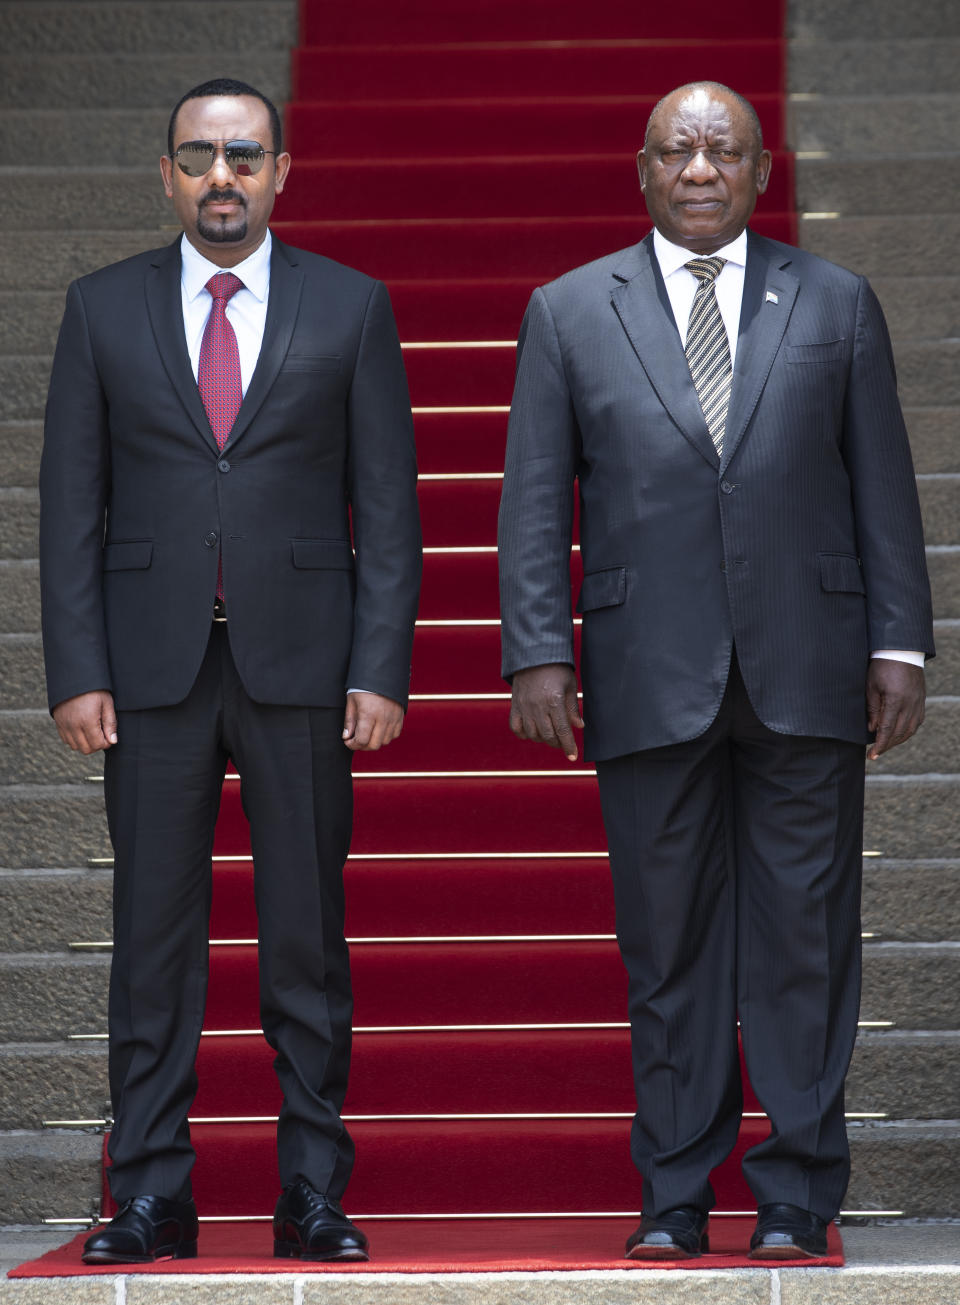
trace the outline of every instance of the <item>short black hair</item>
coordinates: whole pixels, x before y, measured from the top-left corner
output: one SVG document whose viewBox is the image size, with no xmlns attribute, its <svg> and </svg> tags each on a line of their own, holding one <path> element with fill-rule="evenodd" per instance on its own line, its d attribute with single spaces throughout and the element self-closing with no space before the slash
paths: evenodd
<svg viewBox="0 0 960 1305">
<path fill-rule="evenodd" d="M 725 84 L 710 80 L 703 80 L 685 84 L 675 88 L 662 97 L 654 107 L 648 118 L 644 139 L 644 149 L 646 149 L 651 124 L 665 102 L 679 92 L 690 91 L 702 88 L 722 93 L 730 96 L 746 114 L 754 134 L 758 154 L 763 148 L 762 126 L 756 110 L 749 100 Z"/>
<path fill-rule="evenodd" d="M 260 91 L 244 82 L 229 78 L 217 78 L 204 82 L 185 93 L 174 107 L 169 121 L 167 147 L 168 155 L 172 158 L 174 147 L 174 136 L 177 116 L 183 104 L 192 99 L 216 96 L 250 96 L 260 100 L 267 108 L 269 116 L 274 149 L 278 154 L 283 150 L 281 117 L 274 103 Z"/>
</svg>

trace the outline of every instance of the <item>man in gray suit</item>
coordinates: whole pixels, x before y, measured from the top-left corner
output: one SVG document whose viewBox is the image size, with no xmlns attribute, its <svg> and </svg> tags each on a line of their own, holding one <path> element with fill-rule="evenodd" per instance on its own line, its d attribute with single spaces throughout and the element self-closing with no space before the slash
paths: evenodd
<svg viewBox="0 0 960 1305">
<path fill-rule="evenodd" d="M 656 106 L 637 162 L 655 232 L 645 240 L 535 290 L 521 332 L 500 519 L 503 673 L 513 684 L 510 726 L 518 736 L 560 747 L 573 761 L 579 727 L 569 577 L 575 480 L 580 500 L 582 655 L 586 755 L 596 762 L 615 890 L 618 938 L 628 974 L 637 1109 L 631 1152 L 643 1178 L 643 1220 L 626 1245 L 631 1258 L 676 1258 L 700 1253 L 714 1196 L 708 1175 L 733 1149 L 741 1118 L 737 1017 L 751 1082 L 771 1122 L 770 1136 L 746 1154 L 742 1168 L 760 1207 L 750 1255 L 762 1260 L 822 1255 L 849 1177 L 843 1087 L 857 1025 L 864 743 L 872 759 L 911 736 L 923 718 L 924 656 L 933 654 L 931 611 L 916 490 L 886 328 L 875 296 L 863 278 L 746 228 L 772 167 L 752 105 L 716 82 L 679 87 Z"/>
</svg>

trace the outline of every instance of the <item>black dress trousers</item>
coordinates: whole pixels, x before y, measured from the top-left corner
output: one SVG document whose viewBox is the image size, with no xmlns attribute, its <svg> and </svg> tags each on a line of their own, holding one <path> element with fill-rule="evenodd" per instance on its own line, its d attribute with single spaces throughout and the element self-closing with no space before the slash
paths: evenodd
<svg viewBox="0 0 960 1305">
<path fill-rule="evenodd" d="M 752 708 L 734 657 L 721 709 L 706 733 L 689 741 L 600 762 L 597 769 L 614 882 L 618 938 L 628 977 L 637 1112 L 632 1133 L 632 1156 L 643 1177 L 643 1210 L 654 1215 L 683 1204 L 711 1209 L 715 1199 L 708 1175 L 734 1148 L 743 1107 L 736 1035 L 739 1016 L 749 1079 L 772 1125 L 769 1137 L 746 1153 L 742 1169 L 758 1203 L 789 1202 L 831 1220 L 838 1211 L 850 1173 L 844 1115 L 844 1080 L 855 1040 L 859 1005 L 864 748 L 846 741 L 777 734 L 762 724 Z"/>
<path fill-rule="evenodd" d="M 342 871 L 349 847 L 352 819 L 351 753 L 342 743 L 343 708 L 277 707 L 255 702 L 246 694 L 231 657 L 227 624 L 214 624 L 205 659 L 189 696 L 176 706 L 118 713 L 118 742 L 105 757 L 105 802 L 115 855 L 114 946 L 109 998 L 110 1085 L 115 1121 L 109 1142 L 111 1191 L 119 1202 L 139 1192 L 186 1200 L 194 1157 L 186 1116 L 196 1091 L 195 1063 L 206 998 L 213 838 L 225 768 L 231 758 L 240 772 L 243 806 L 250 823 L 259 929 L 260 1010 L 264 1034 L 276 1053 L 275 1068 L 284 1095 L 277 1132 L 280 1179 L 284 1185 L 302 1178 L 335 1197 L 343 1194 L 353 1163 L 353 1145 L 340 1117 L 350 1061 L 352 1005 L 348 953 L 343 934 L 344 909 Z"/>
</svg>

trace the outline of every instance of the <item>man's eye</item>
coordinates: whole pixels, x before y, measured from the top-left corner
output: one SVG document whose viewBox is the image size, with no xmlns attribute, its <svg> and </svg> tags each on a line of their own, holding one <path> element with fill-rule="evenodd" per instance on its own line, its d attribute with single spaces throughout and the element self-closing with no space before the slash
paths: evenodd
<svg viewBox="0 0 960 1305">
<path fill-rule="evenodd" d="M 678 149 L 670 149 L 662 151 L 662 157 L 669 161 L 676 161 L 688 157 L 689 152 L 685 150 L 677 148 Z"/>
<path fill-rule="evenodd" d="M 730 163 L 738 161 L 742 157 L 737 151 L 730 149 L 720 149 L 713 151 L 713 156 L 723 162 Z"/>
</svg>

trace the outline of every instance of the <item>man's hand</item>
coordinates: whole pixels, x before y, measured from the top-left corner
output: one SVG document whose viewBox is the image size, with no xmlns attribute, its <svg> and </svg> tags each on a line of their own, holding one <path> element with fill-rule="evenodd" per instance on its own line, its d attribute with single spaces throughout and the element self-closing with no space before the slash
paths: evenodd
<svg viewBox="0 0 960 1305">
<path fill-rule="evenodd" d="M 573 668 L 566 664 L 547 664 L 516 671 L 513 677 L 510 728 L 521 739 L 539 741 L 563 750 L 568 760 L 575 761 L 578 756 L 578 747 L 572 728 L 582 729 L 584 725 L 578 706 L 576 677 Z"/>
<path fill-rule="evenodd" d="M 875 742 L 868 748 L 867 756 L 871 761 L 912 737 L 924 719 L 925 679 L 923 668 L 905 662 L 884 658 L 871 658 L 867 675 L 866 690 L 869 729 L 876 734 Z"/>
<path fill-rule="evenodd" d="M 52 714 L 62 740 L 72 749 L 86 755 L 109 748 L 118 742 L 116 715 L 112 695 L 105 691 L 93 691 L 64 700 L 54 707 Z"/>
<path fill-rule="evenodd" d="M 403 725 L 404 713 L 401 704 L 389 698 L 372 692 L 354 692 L 348 694 L 347 698 L 342 737 L 347 748 L 354 750 L 374 751 L 388 744 L 399 736 Z"/>
</svg>

